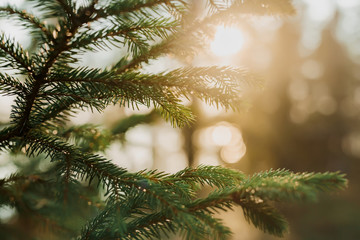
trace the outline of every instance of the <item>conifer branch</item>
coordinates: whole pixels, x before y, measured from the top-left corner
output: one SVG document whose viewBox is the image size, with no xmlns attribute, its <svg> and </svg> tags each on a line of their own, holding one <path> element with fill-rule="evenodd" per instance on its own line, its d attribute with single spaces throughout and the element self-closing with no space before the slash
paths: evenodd
<svg viewBox="0 0 360 240">
<path fill-rule="evenodd" d="M 207 238 L 216 240 L 227 239 L 232 235 L 232 233 L 229 228 L 223 225 L 222 220 L 218 219 L 211 215 L 201 212 L 197 212 L 196 215 L 197 219 L 201 220 L 204 224 L 205 228 L 205 237 L 207 234 Z M 199 240 L 204 238 L 201 236 L 199 236 Z"/>
<path fill-rule="evenodd" d="M 82 33 L 78 36 L 74 40 L 71 44 L 71 49 L 83 48 L 91 50 L 95 47 L 98 49 L 108 48 L 107 42 L 117 47 L 120 45 L 128 45 L 130 50 L 136 55 L 138 55 L 140 51 L 144 51 L 148 46 L 148 41 L 153 40 L 157 37 L 164 39 L 168 37 L 168 35 L 176 30 L 177 22 L 163 17 L 154 18 L 144 15 L 137 16 L 127 16 L 123 18 L 119 17 L 111 19 L 112 26 L 107 26 L 105 29 L 101 30 L 84 29 Z"/>
<path fill-rule="evenodd" d="M 21 72 L 32 74 L 33 74 L 33 64 L 31 60 L 27 51 L 25 50 L 18 44 L 6 37 L 4 33 L 0 33 L 0 67 L 5 68 L 7 68 L 11 67 L 15 69 L 17 68 L 21 69 Z M 1 58 L 5 58 L 7 61 L 2 60 Z"/>
<path fill-rule="evenodd" d="M 315 200 L 318 193 L 313 190 L 324 191 L 330 191 L 334 189 L 343 189 L 346 185 L 346 180 L 341 176 L 336 173 L 294 173 L 282 170 L 266 171 L 262 176 L 262 173 L 257 174 L 251 178 L 242 182 L 238 187 L 215 191 L 206 198 L 197 200 L 186 206 L 193 211 L 206 211 L 211 213 L 217 209 L 225 210 L 231 208 L 232 204 L 238 204 L 243 208 L 245 216 L 250 221 L 257 227 L 264 231 L 278 236 L 282 236 L 286 232 L 287 224 L 283 217 L 272 207 L 267 204 L 267 201 L 283 201 L 306 200 Z M 316 186 L 321 186 L 317 190 Z"/>
<path fill-rule="evenodd" d="M 238 204 L 242 207 L 245 219 L 252 224 L 257 228 L 265 232 L 279 237 L 283 237 L 288 231 L 288 224 L 285 218 L 274 208 L 262 202 L 257 202 L 247 199 L 240 200 Z"/>
<path fill-rule="evenodd" d="M 60 130 L 56 135 L 68 140 L 74 141 L 77 146 L 84 152 L 93 152 L 104 151 L 111 143 L 115 139 L 115 136 L 110 134 L 110 132 L 105 129 L 101 129 L 93 125 L 89 124 L 85 124 L 83 125 L 70 127 L 65 129 Z"/>
<path fill-rule="evenodd" d="M 161 181 L 178 182 L 184 182 L 188 184 L 192 185 L 196 183 L 200 183 L 202 185 L 217 186 L 215 187 L 224 188 L 230 186 L 237 186 L 245 179 L 245 175 L 241 172 L 230 169 L 223 168 L 218 166 L 209 166 L 201 165 L 195 168 L 189 167 L 182 170 L 172 175 L 166 177 Z"/>
<path fill-rule="evenodd" d="M 55 0 L 64 10 L 69 16 L 73 21 L 75 18 L 75 14 L 74 10 L 73 5 L 71 2 L 71 0 Z"/>
<path fill-rule="evenodd" d="M 173 35 L 167 40 L 165 40 L 161 43 L 153 46 L 148 50 L 124 64 L 124 58 L 120 62 L 123 64 L 115 66 L 119 72 L 125 71 L 139 67 L 143 63 L 156 58 L 163 54 L 170 53 L 169 45 L 174 49 L 175 43 L 180 41 L 181 36 L 187 36 L 188 38 L 196 32 L 206 29 L 211 25 L 222 23 L 225 21 L 234 22 L 234 19 L 238 19 L 243 14 L 257 14 L 262 15 L 266 14 L 271 15 L 280 15 L 284 14 L 293 15 L 295 12 L 290 0 L 279 0 L 270 3 L 268 0 L 252 1 L 241 1 L 235 0 L 228 8 L 223 6 L 224 2 L 216 3 L 215 1 L 209 1 L 210 6 L 216 7 L 217 11 L 211 15 L 202 19 L 195 19 L 190 23 L 181 31 Z M 192 41 L 182 48 L 188 48 L 197 41 Z M 197 46 L 197 51 L 203 47 Z M 192 52 L 194 50 L 190 48 L 188 51 Z M 205 30 L 201 32 L 207 34 Z"/>
<path fill-rule="evenodd" d="M 32 85 L 30 91 L 26 97 L 26 102 L 24 105 L 22 113 L 20 112 L 22 116 L 18 121 L 19 131 L 19 135 L 26 133 L 29 129 L 28 124 L 29 118 L 33 105 L 41 87 L 44 83 L 50 68 L 52 67 L 55 62 L 57 57 L 64 51 L 70 48 L 69 47 L 68 43 L 77 30 L 85 20 L 80 20 L 74 23 L 70 29 L 66 32 L 64 41 L 60 42 L 59 44 L 55 45 L 53 51 L 49 55 L 47 59 L 39 72 L 34 77 L 35 80 Z"/>
<path fill-rule="evenodd" d="M 32 126 L 34 127 L 38 127 L 39 125 L 43 125 L 44 127 L 49 126 L 51 126 L 51 124 L 49 125 L 49 121 L 52 121 L 60 125 L 64 125 L 67 120 L 68 120 L 68 116 L 72 113 L 71 109 L 76 107 L 82 109 L 86 108 L 85 107 L 83 103 L 82 105 L 79 99 L 71 97 L 64 97 L 56 100 L 45 98 L 43 99 L 48 99 L 51 104 L 44 108 L 40 111 L 36 112 L 33 116 Z"/>
<path fill-rule="evenodd" d="M 6 95 L 25 95 L 27 91 L 26 86 L 23 84 L 17 79 L 5 73 L 5 74 L 0 73 L 0 93 Z"/>
<path fill-rule="evenodd" d="M 171 54 L 181 56 L 191 56 L 198 52 L 204 45 L 198 45 L 196 41 L 193 41 L 192 36 L 193 32 L 189 30 L 177 31 L 179 32 L 170 35 L 167 39 L 163 40 L 159 43 L 153 45 L 146 49 L 140 54 L 133 56 L 130 60 L 128 55 L 124 57 L 117 63 L 113 67 L 113 69 L 120 73 L 135 70 L 141 68 L 141 64 L 147 63 L 151 60 L 159 57 L 166 54 Z M 200 24 L 195 24 L 195 26 L 200 26 Z"/>
<path fill-rule="evenodd" d="M 140 12 L 144 9 L 156 9 L 157 6 L 161 6 L 162 5 L 178 11 L 182 10 L 181 9 L 180 7 L 176 7 L 176 4 L 181 5 L 179 6 L 186 5 L 185 1 L 181 0 L 148 0 L 139 2 L 137 1 L 132 0 L 124 2 L 124 1 L 115 0 L 111 2 L 111 3 L 106 9 L 106 10 L 98 13 L 99 17 L 107 17 L 113 15 L 122 15 L 127 13 L 131 13 L 139 11 Z"/>
<path fill-rule="evenodd" d="M 40 30 L 42 36 L 38 39 L 40 39 L 43 41 L 52 39 L 52 35 L 51 34 L 43 22 L 32 14 L 28 13 L 24 10 L 22 11 L 15 9 L 12 7 L 3 7 L 1 8 L 0 9 L 0 15 L 2 11 L 3 12 L 13 15 L 16 15 L 22 20 L 26 23 L 25 26 L 29 26 L 35 28 L 36 30 Z"/>
<path fill-rule="evenodd" d="M 19 204 L 22 200 L 20 196 L 19 195 L 19 191 L 23 190 L 29 186 L 31 184 L 36 184 L 40 185 L 48 183 L 38 175 L 32 175 L 26 176 L 18 173 L 16 174 L 12 174 L 8 177 L 6 178 L 0 179 L 0 204 L 8 204 L 12 206 L 15 204 Z"/>
<path fill-rule="evenodd" d="M 44 19 L 55 18 L 59 18 L 57 19 L 62 20 L 66 18 L 66 12 L 65 12 L 63 7 L 61 6 L 57 0 L 27 0 L 30 2 L 34 3 L 34 7 L 39 9 L 42 13 Z"/>
<path fill-rule="evenodd" d="M 287 230 L 287 223 L 283 217 L 272 207 L 270 206 L 261 199 L 259 199 L 252 197 L 240 197 L 238 194 L 238 189 L 233 188 L 233 190 L 229 189 L 221 190 L 211 193 L 208 197 L 204 199 L 200 199 L 196 200 L 188 205 L 187 206 L 190 212 L 203 212 L 211 214 L 215 211 L 216 213 L 218 210 L 227 211 L 228 209 L 232 209 L 233 203 L 241 206 L 244 212 L 245 218 L 255 226 L 265 232 L 278 236 L 282 236 Z"/>
<path fill-rule="evenodd" d="M 14 137 L 15 134 L 17 130 L 17 128 L 13 126 L 8 126 L 10 127 L 5 127 L 5 128 L 0 130 L 0 149 L 3 148 L 4 148 L 8 149 L 10 145 L 10 141 L 9 140 Z"/>
<path fill-rule="evenodd" d="M 52 136 L 45 137 L 40 132 L 32 131 L 26 136 L 26 151 L 29 156 L 42 153 L 46 153 L 51 159 L 62 162 L 62 164 L 67 164 L 65 160 L 66 158 L 71 156 L 72 168 L 76 173 L 76 177 L 87 180 L 90 182 L 96 177 L 105 185 L 109 195 L 112 196 L 119 196 L 119 190 L 127 192 L 128 190 L 127 186 L 131 188 L 135 187 L 138 192 L 143 192 L 148 198 L 147 202 L 155 208 L 159 205 L 165 205 L 174 210 L 180 208 L 179 199 L 172 193 L 177 190 L 148 180 L 147 174 L 137 173 L 139 174 L 133 174 L 129 173 L 124 169 L 120 168 L 113 164 L 108 160 L 102 157 L 88 153 L 84 153 L 80 150 Z"/>
<path fill-rule="evenodd" d="M 257 173 L 247 181 L 245 181 L 243 187 L 248 191 L 252 191 L 253 195 L 262 199 L 267 199 L 275 201 L 288 201 L 305 200 L 312 201 L 316 200 L 317 194 L 321 192 L 331 191 L 344 189 L 347 185 L 347 181 L 345 180 L 344 175 L 335 172 L 333 173 L 328 172 L 322 173 L 297 173 L 299 174 L 284 170 L 270 170 L 263 173 Z"/>
<path fill-rule="evenodd" d="M 99 214 L 86 225 L 84 226 L 82 230 L 81 235 L 78 239 L 79 240 L 84 240 L 99 239 L 103 238 L 105 234 L 109 227 L 113 224 L 114 218 L 114 214 L 115 208 L 113 204 L 112 206 L 106 208 Z"/>
<path fill-rule="evenodd" d="M 0 179 L 0 187 L 4 187 L 4 186 L 9 184 L 15 182 L 21 181 L 28 180 L 35 182 L 44 182 L 39 175 L 32 175 L 26 176 L 18 174 L 11 174 L 10 176 L 6 178 Z"/>
<path fill-rule="evenodd" d="M 114 125 L 111 129 L 112 136 L 113 135 L 123 134 L 125 133 L 130 129 L 140 124 L 144 124 L 153 122 L 157 117 L 159 115 L 154 111 L 152 111 L 148 114 L 135 114 L 120 120 L 116 123 Z"/>
<path fill-rule="evenodd" d="M 109 72 L 95 69 L 91 70 L 87 69 L 75 69 L 60 79 L 55 73 L 49 80 L 49 86 L 54 90 L 49 90 L 44 93 L 48 96 L 70 96 L 74 98 L 80 98 L 89 104 L 95 95 L 98 100 L 107 99 L 116 96 L 113 101 L 104 102 L 104 106 L 110 103 L 116 103 L 121 99 L 132 99 L 133 102 L 138 102 L 149 106 L 149 101 L 151 98 L 155 107 L 159 106 L 168 113 L 164 116 L 170 118 L 173 123 L 180 125 L 191 121 L 191 115 L 178 115 L 182 112 L 175 109 L 182 108 L 178 103 L 178 98 L 182 96 L 187 97 L 194 95 L 202 99 L 211 104 L 221 105 L 227 108 L 240 108 L 241 101 L 238 96 L 243 83 L 254 84 L 260 81 L 256 77 L 244 70 L 239 68 L 217 67 L 201 67 L 197 68 L 182 68 L 166 73 L 159 73 L 155 75 L 146 74 L 142 74 L 135 72 L 127 72 L 119 75 L 115 72 Z M 70 83 L 64 86 L 63 82 Z M 133 93 L 136 88 L 137 94 Z"/>
<path fill-rule="evenodd" d="M 209 7 L 211 12 L 215 12 L 220 10 L 223 6 L 222 5 L 226 4 L 223 1 L 219 2 L 218 2 L 215 0 L 209 0 L 206 2 Z"/>
</svg>

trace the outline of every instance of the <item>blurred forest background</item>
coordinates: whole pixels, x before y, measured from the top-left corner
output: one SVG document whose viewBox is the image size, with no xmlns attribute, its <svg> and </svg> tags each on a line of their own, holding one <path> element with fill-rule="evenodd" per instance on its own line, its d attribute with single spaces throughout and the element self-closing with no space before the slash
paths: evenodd
<svg viewBox="0 0 360 240">
<path fill-rule="evenodd" d="M 151 109 L 125 109 L 115 106 L 102 113 L 80 112 L 72 118 L 71 124 L 95 123 L 123 133 L 122 137 L 102 153 L 118 164 L 133 171 L 144 169 L 158 169 L 168 172 L 175 172 L 189 165 L 222 165 L 240 170 L 248 174 L 272 168 L 284 168 L 296 171 L 340 171 L 347 174 L 349 181 L 349 189 L 336 195 L 324 197 L 317 203 L 280 206 L 290 222 L 290 234 L 284 238 L 292 240 L 360 239 L 360 189 L 358 185 L 360 178 L 360 91 L 360 0 L 295 0 L 297 15 L 284 19 L 272 17 L 259 17 L 249 16 L 233 26 L 239 29 L 243 36 L 242 48 L 235 54 L 224 56 L 215 55 L 214 51 L 204 52 L 192 59 L 179 59 L 174 56 L 168 56 L 150 64 L 144 71 L 158 72 L 186 64 L 195 66 L 210 65 L 228 65 L 243 66 L 260 75 L 264 80 L 264 87 L 243 92 L 250 106 L 241 113 L 225 112 L 196 101 L 189 103 L 198 116 L 193 126 L 177 130 L 158 118 Z M 234 233 L 234 240 L 267 240 L 276 238 L 262 233 L 246 223 L 239 208 L 235 211 L 221 214 Z M 46 168 L 48 163 L 39 161 L 30 163 L 22 158 L 11 158 L 4 154 L 0 156 L 0 176 L 4 177 L 20 168 Z M 114 50 L 83 56 L 84 65 L 101 67 L 117 60 L 120 54 Z M 24 28 L 15 28 L 10 21 L 1 20 L 0 29 L 16 37 L 27 48 L 36 43 L 29 41 L 29 35 Z M 0 124 L 9 121 L 11 98 L 0 96 Z M 3 207 L 0 211 L 0 222 L 5 223 L 13 221 L 17 213 Z M 23 7 L 27 5 L 26 0 L 7 1 L 1 0 L 0 4 L 11 3 Z M 116 124 L 127 116 L 128 128 L 116 129 Z M 211 45 L 211 38 L 207 44 Z"/>
</svg>

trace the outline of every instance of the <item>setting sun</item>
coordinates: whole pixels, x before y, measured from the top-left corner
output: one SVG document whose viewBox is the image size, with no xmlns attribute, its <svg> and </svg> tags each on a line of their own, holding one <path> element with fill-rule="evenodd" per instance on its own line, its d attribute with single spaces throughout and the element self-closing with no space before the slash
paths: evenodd
<svg viewBox="0 0 360 240">
<path fill-rule="evenodd" d="M 243 46 L 244 42 L 244 38 L 243 34 L 238 28 L 219 26 L 216 31 L 214 39 L 211 44 L 211 49 L 214 54 L 218 56 L 228 56 L 233 55 L 240 51 Z"/>
</svg>

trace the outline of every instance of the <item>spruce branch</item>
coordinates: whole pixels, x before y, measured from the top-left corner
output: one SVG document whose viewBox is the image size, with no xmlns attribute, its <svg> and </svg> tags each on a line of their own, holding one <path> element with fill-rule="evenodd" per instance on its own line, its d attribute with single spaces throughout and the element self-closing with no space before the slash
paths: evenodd
<svg viewBox="0 0 360 240">
<path fill-rule="evenodd" d="M 199 184 L 204 185 L 215 186 L 221 188 L 225 188 L 228 186 L 235 186 L 241 183 L 245 179 L 245 175 L 238 171 L 217 166 L 211 166 L 201 165 L 195 168 L 189 167 L 182 170 L 172 175 L 166 177 L 161 181 L 178 182 L 184 182 L 188 184 L 192 185 L 196 183 L 201 183 Z"/>
<path fill-rule="evenodd" d="M 318 193 L 344 189 L 347 185 L 347 181 L 345 180 L 344 176 L 337 172 L 331 173 L 332 172 L 318 173 L 295 173 L 285 170 L 270 170 L 263 173 L 257 173 L 247 181 L 245 181 L 243 186 L 248 191 L 252 191 L 253 195 L 262 199 L 267 199 L 275 201 L 289 201 L 303 200 L 312 201 L 316 200 Z"/>
<path fill-rule="evenodd" d="M 113 224 L 114 220 L 114 212 L 116 208 L 113 204 L 111 207 L 107 207 L 87 224 L 83 227 L 81 234 L 81 236 L 77 239 L 80 240 L 84 240 L 99 239 L 103 238 L 107 231 L 109 227 Z M 122 226 L 118 226 L 119 228 Z"/>
<path fill-rule="evenodd" d="M 118 167 L 105 158 L 89 153 L 84 153 L 80 150 L 68 144 L 53 136 L 44 137 L 44 134 L 34 131 L 28 133 L 25 144 L 26 144 L 26 151 L 29 156 L 44 153 L 55 161 L 64 165 L 63 169 L 67 169 L 68 159 L 71 159 L 71 167 L 76 177 L 91 182 L 95 177 L 106 186 L 107 195 L 119 197 L 123 200 L 123 197 L 119 191 L 124 191 L 125 193 L 135 186 L 137 192 L 145 195 L 148 204 L 155 208 L 162 205 L 168 206 L 175 211 L 181 206 L 178 199 L 174 193 L 177 191 L 175 187 L 158 184 L 158 181 L 152 180 L 160 174 L 138 173 L 130 174 L 127 170 Z"/>
<path fill-rule="evenodd" d="M 270 2 L 267 0 L 260 0 L 258 1 L 231 1 L 229 6 L 222 1 L 209 1 L 208 3 L 218 11 L 201 19 L 191 19 L 191 22 L 187 22 L 185 18 L 186 23 L 183 29 L 174 34 L 168 39 L 164 40 L 160 43 L 156 44 L 152 46 L 141 54 L 133 58 L 129 61 L 125 61 L 128 57 L 121 59 L 117 65 L 115 65 L 119 72 L 131 69 L 135 69 L 143 63 L 145 63 L 152 59 L 155 59 L 161 55 L 170 53 L 174 51 L 177 44 L 181 50 L 187 52 L 187 54 L 197 52 L 204 47 L 202 46 L 194 45 L 199 41 L 188 41 L 194 37 L 194 33 L 208 35 L 210 31 L 208 30 L 210 26 L 214 26 L 216 24 L 221 24 L 227 21 L 232 23 L 244 14 L 275 15 L 293 15 L 295 12 L 290 0 L 279 0 Z M 185 41 L 187 44 L 182 45 L 181 42 Z M 187 39 L 184 39 L 183 36 L 187 36 Z"/>
<path fill-rule="evenodd" d="M 203 212 L 200 212 L 196 214 L 197 218 L 201 220 L 204 224 L 204 226 L 208 229 L 205 229 L 205 235 L 207 235 L 208 239 L 212 239 L 216 240 L 225 239 L 229 238 L 232 234 L 231 230 L 226 226 L 225 227 L 221 219 L 218 219 L 211 215 L 207 214 Z M 198 240 L 203 239 L 202 235 L 200 239 Z M 187 239 L 191 239 L 193 238 L 189 238 Z"/>
<path fill-rule="evenodd" d="M 166 9 L 167 7 L 167 12 L 172 12 L 168 10 L 174 10 L 177 12 L 182 12 L 185 6 L 186 6 L 186 2 L 182 0 L 152 0 L 140 1 L 132 0 L 128 1 L 112 0 L 105 10 L 99 13 L 99 17 L 107 17 L 113 15 L 122 15 L 128 13 L 140 12 L 144 11 L 144 9 L 148 10 L 152 10 L 156 13 L 161 11 L 156 7 L 162 7 Z"/>
<path fill-rule="evenodd" d="M 266 172 L 257 174 L 247 180 L 245 180 L 237 186 L 225 189 L 218 190 L 212 193 L 207 198 L 195 200 L 195 201 L 186 206 L 193 211 L 204 211 L 212 213 L 218 209 L 223 210 L 231 209 L 232 205 L 236 204 L 242 207 L 247 220 L 254 224 L 254 226 L 266 232 L 279 236 L 283 236 L 287 229 L 287 223 L 283 217 L 272 207 L 267 203 L 270 201 L 284 201 L 315 200 L 319 192 L 326 191 L 331 191 L 335 189 L 343 189 L 346 185 L 346 181 L 342 176 L 337 173 L 294 173 L 282 170 L 273 170 Z"/>
<path fill-rule="evenodd" d="M 148 42 L 159 38 L 166 39 L 171 33 L 176 31 L 178 23 L 170 18 L 160 17 L 150 17 L 144 14 L 142 15 L 137 15 L 120 17 L 114 17 L 106 22 L 110 21 L 111 25 L 104 23 L 99 23 L 107 26 L 102 30 L 87 28 L 83 29 L 82 33 L 75 37 L 75 38 L 71 44 L 71 49 L 84 48 L 91 51 L 94 47 L 97 49 L 101 49 L 108 48 L 108 43 L 117 47 L 124 45 L 128 45 L 130 50 L 136 55 L 138 55 L 138 51 L 145 51 L 141 48 L 148 48 Z"/>
<path fill-rule="evenodd" d="M 57 2 L 63 9 L 68 15 L 72 21 L 73 20 L 75 19 L 75 4 L 70 0 L 55 0 L 55 2 Z"/>
<path fill-rule="evenodd" d="M 13 138 L 17 130 L 18 129 L 14 126 L 9 126 L 0 130 L 0 149 L 5 148 L 5 149 L 9 149 L 11 144 L 10 143 L 10 139 Z"/>
<path fill-rule="evenodd" d="M 63 6 L 56 0 L 27 0 L 32 3 L 33 3 L 35 8 L 39 9 L 42 13 L 42 17 L 46 19 L 55 18 L 59 18 L 57 19 L 62 20 L 66 18 L 66 13 L 64 10 Z"/>
<path fill-rule="evenodd" d="M 104 108 L 108 104 L 112 103 L 116 104 L 120 101 L 121 105 L 126 103 L 131 99 L 133 103 L 140 103 L 149 106 L 151 102 L 156 107 L 160 108 L 165 111 L 164 117 L 171 120 L 172 124 L 182 125 L 187 123 L 192 120 L 192 116 L 185 112 L 178 99 L 182 97 L 188 98 L 194 95 L 210 104 L 221 105 L 227 108 L 240 108 L 241 100 L 238 96 L 241 88 L 244 88 L 245 84 L 250 85 L 257 84 L 257 77 L 240 68 L 218 67 L 192 67 L 190 68 L 182 68 L 167 72 L 155 74 L 143 74 L 136 72 L 126 72 L 120 75 L 116 72 L 93 69 L 74 69 L 66 74 L 58 75 L 55 72 L 49 79 L 49 83 L 45 86 L 52 87 L 43 94 L 49 98 L 59 96 L 68 96 L 77 97 L 87 103 L 96 98 L 98 100 L 107 99 L 103 103 Z"/>
<path fill-rule="evenodd" d="M 73 112 L 72 108 L 85 109 L 86 107 L 79 99 L 72 97 L 67 96 L 57 99 L 43 98 L 49 101 L 50 104 L 42 109 L 41 111 L 37 111 L 33 116 L 32 126 L 37 127 L 41 125 L 44 127 L 54 128 L 56 126 L 61 126 L 65 125 L 68 120 L 68 118 Z"/>
<path fill-rule="evenodd" d="M 163 76 L 149 75 L 137 73 L 125 73 L 120 75 L 100 70 L 75 69 L 61 79 L 56 78 L 56 75 L 50 79 L 50 82 L 46 86 L 51 87 L 41 96 L 48 99 L 69 96 L 80 100 L 90 105 L 88 106 L 98 108 L 93 103 L 97 104 L 102 103 L 100 110 L 109 104 L 119 104 L 123 106 L 130 106 L 137 109 L 137 104 L 142 104 L 149 107 L 152 105 L 157 109 L 159 109 L 164 118 L 169 120 L 175 125 L 180 126 L 192 121 L 193 117 L 190 111 L 180 103 L 179 94 L 169 88 L 171 86 L 164 86 L 160 85 L 156 86 L 156 82 L 148 82 L 147 79 L 155 78 L 159 78 L 158 83 L 161 84 L 160 80 L 168 78 L 168 76 Z M 175 75 L 171 78 L 175 79 Z"/>
<path fill-rule="evenodd" d="M 238 204 L 242 207 L 245 219 L 252 224 L 257 228 L 265 232 L 279 237 L 283 237 L 286 232 L 288 232 L 288 224 L 285 218 L 273 207 L 262 202 L 257 202 L 247 199 L 241 200 Z"/>
<path fill-rule="evenodd" d="M 213 13 L 220 10 L 222 8 L 223 8 L 226 3 L 222 2 L 224 1 L 219 2 L 215 0 L 209 0 L 206 2 L 209 8 L 211 14 L 212 13 Z"/>
<path fill-rule="evenodd" d="M 0 93 L 6 95 L 25 95 L 27 91 L 26 86 L 17 79 L 5 73 L 4 74 L 0 73 Z"/>
<path fill-rule="evenodd" d="M 77 30 L 85 20 L 81 20 L 80 18 L 76 18 L 77 20 L 65 33 L 63 40 L 53 47 L 52 51 L 48 56 L 45 62 L 41 68 L 39 72 L 34 75 L 34 80 L 30 88 L 31 89 L 27 95 L 25 103 L 21 104 L 20 100 L 18 105 L 22 111 L 18 111 L 18 113 L 13 115 L 18 119 L 19 133 L 20 135 L 25 133 L 30 130 L 28 124 L 31 111 L 36 99 L 39 92 L 46 79 L 48 72 L 55 62 L 57 57 L 64 51 L 66 51 L 69 47 L 68 43 Z M 23 117 L 18 118 L 19 115 Z"/>
<path fill-rule="evenodd" d="M 186 29 L 178 30 L 178 32 L 174 33 L 167 38 L 158 43 L 156 43 L 143 50 L 140 54 L 131 57 L 127 55 L 120 59 L 112 68 L 119 73 L 129 71 L 136 70 L 142 67 L 142 64 L 145 64 L 152 60 L 164 55 L 175 55 L 183 57 L 186 56 L 192 56 L 196 55 L 199 51 L 199 49 L 203 49 L 204 45 L 199 43 L 198 39 L 194 36 L 194 32 L 202 25 L 196 22 L 191 29 Z"/>
<path fill-rule="evenodd" d="M 138 125 L 143 124 L 150 123 L 157 119 L 158 113 L 157 115 L 155 111 L 152 111 L 148 114 L 134 114 L 128 117 L 122 119 L 115 123 L 111 130 L 112 135 L 117 135 L 126 133 L 128 130 Z"/>
<path fill-rule="evenodd" d="M 53 39 L 52 34 L 51 34 L 46 26 L 41 20 L 30 13 L 28 13 L 24 10 L 22 11 L 18 10 L 13 7 L 7 6 L 9 7 L 4 7 L 0 8 L 0 15 L 2 18 L 2 13 L 5 13 L 17 16 L 23 23 L 24 27 L 30 27 L 37 31 L 32 32 L 34 36 L 36 36 L 37 39 L 42 41 L 43 43 L 47 40 L 51 40 Z M 37 32 L 41 32 L 38 35 Z"/>
<path fill-rule="evenodd" d="M 27 176 L 21 175 L 18 173 L 14 173 L 16 174 L 12 174 L 8 177 L 1 179 L 0 180 L 0 186 L 1 188 L 6 186 L 7 185 L 21 181 L 25 181 L 28 180 L 32 182 L 44 182 L 44 180 L 38 175 L 31 175 Z"/>
<path fill-rule="evenodd" d="M 252 223 L 256 227 L 260 229 L 265 232 L 278 236 L 282 236 L 287 230 L 287 223 L 282 215 L 279 214 L 276 210 L 261 199 L 250 197 L 239 196 L 239 190 L 235 187 L 216 191 L 212 193 L 206 198 L 202 199 L 198 199 L 191 203 L 186 206 L 191 212 L 194 211 L 204 213 L 212 214 L 220 210 L 224 211 L 231 210 L 234 204 L 236 204 L 242 207 L 246 220 Z"/>
<path fill-rule="evenodd" d="M 12 174 L 8 177 L 3 179 L 0 179 L 0 204 L 8 204 L 11 206 L 18 204 L 22 205 L 20 204 L 23 200 L 21 197 L 21 191 L 23 191 L 27 188 L 32 184 L 41 185 L 47 184 L 46 180 L 42 179 L 42 177 L 38 175 L 32 175 L 26 176 L 19 173 L 14 173 L 16 174 Z"/>
<path fill-rule="evenodd" d="M 13 40 L 9 39 L 11 38 L 6 37 L 4 33 L 0 33 L 0 67 L 3 68 L 10 68 L 19 69 L 21 73 L 26 73 L 33 74 L 33 69 L 34 65 L 32 61 L 29 57 L 29 53 Z"/>
<path fill-rule="evenodd" d="M 282 181 L 282 187 L 278 187 L 279 191 L 283 193 L 284 197 L 280 199 L 272 194 L 264 196 L 258 193 L 262 191 L 261 187 L 257 186 L 256 189 L 249 188 L 248 182 L 241 177 L 242 181 L 240 181 L 234 187 L 220 190 L 214 192 L 204 199 L 198 199 L 185 205 L 176 215 L 169 215 L 166 210 L 139 218 L 133 222 L 129 223 L 129 237 L 136 239 L 141 236 L 151 237 L 158 236 L 159 232 L 161 228 L 178 229 L 185 228 L 188 239 L 195 239 L 203 237 L 208 233 L 201 227 L 195 231 L 191 231 L 183 222 L 189 221 L 189 218 L 195 217 L 197 222 L 202 218 L 209 226 L 209 220 L 214 211 L 231 209 L 233 204 L 237 204 L 243 208 L 246 219 L 252 223 L 258 228 L 264 231 L 281 237 L 287 230 L 287 223 L 283 217 L 272 207 L 265 201 L 272 200 L 276 201 L 283 200 L 294 200 L 298 199 L 296 193 L 290 193 L 285 190 L 288 186 L 286 181 Z M 301 184 L 305 186 L 311 182 L 324 186 L 322 181 L 328 182 L 333 184 L 335 189 L 343 187 L 345 183 L 343 178 L 331 173 L 315 174 L 297 174 L 282 170 L 274 170 L 253 176 L 249 181 L 258 182 L 257 178 L 261 175 L 271 181 L 277 182 L 279 177 L 297 178 L 301 183 L 295 185 L 299 188 L 299 192 L 304 193 L 315 189 L 309 189 L 301 188 Z M 172 176 L 165 176 L 164 181 L 178 181 Z M 189 172 L 190 168 L 179 173 L 174 176 L 185 176 L 184 173 Z M 269 190 L 267 184 L 263 184 L 264 192 Z M 163 223 L 165 219 L 168 219 L 167 224 L 158 226 Z M 321 190 L 332 190 L 327 187 L 322 187 Z M 219 230 L 219 234 L 227 231 Z M 153 227 L 157 230 L 149 231 Z M 223 225 L 218 225 L 220 230 Z M 196 173 L 196 169 L 191 170 Z M 217 229 L 214 226 L 212 230 Z M 201 178 L 198 182 L 202 182 Z M 210 235 L 217 239 L 214 235 Z M 220 170 L 220 168 L 214 168 Z M 213 174 L 209 173 L 209 176 Z"/>
<path fill-rule="evenodd" d="M 206 214 L 191 212 L 187 212 L 187 208 L 184 208 L 174 216 L 165 211 L 151 214 L 141 217 L 139 217 L 128 223 L 127 230 L 122 236 L 116 236 L 126 239 L 134 239 L 153 238 L 159 238 L 163 233 L 166 237 L 170 233 L 180 232 L 184 239 L 226 239 L 231 234 L 228 228 L 222 225 L 221 221 Z"/>
</svg>

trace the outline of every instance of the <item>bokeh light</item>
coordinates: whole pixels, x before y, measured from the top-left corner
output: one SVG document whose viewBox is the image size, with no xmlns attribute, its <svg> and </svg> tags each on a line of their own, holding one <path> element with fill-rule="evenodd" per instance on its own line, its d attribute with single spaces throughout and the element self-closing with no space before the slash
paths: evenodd
<svg viewBox="0 0 360 240">
<path fill-rule="evenodd" d="M 246 152 L 246 146 L 243 141 L 233 146 L 232 145 L 228 146 L 224 146 L 221 150 L 220 155 L 222 159 L 223 160 L 228 163 L 235 163 L 242 159 L 244 156 Z"/>
<path fill-rule="evenodd" d="M 219 26 L 216 31 L 214 39 L 211 44 L 211 49 L 213 53 L 217 56 L 223 57 L 233 55 L 240 51 L 242 48 L 244 44 L 244 36 L 242 32 L 239 30 L 240 29 L 221 26 Z"/>
<path fill-rule="evenodd" d="M 232 139 L 232 132 L 230 128 L 230 127 L 221 124 L 219 125 L 214 127 L 212 130 L 211 138 L 214 143 L 219 146 L 224 146 L 230 144 L 230 143 Z"/>
</svg>

